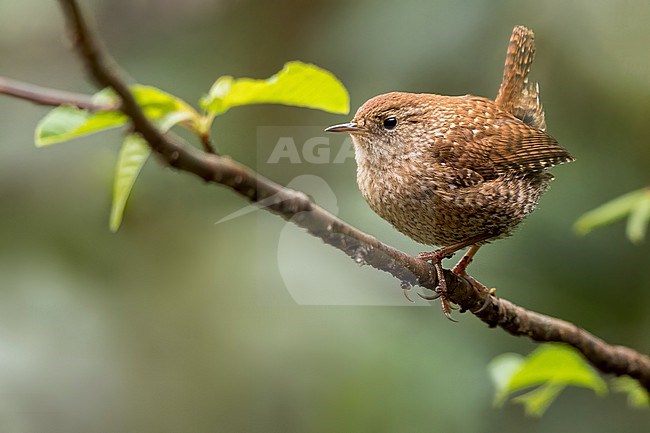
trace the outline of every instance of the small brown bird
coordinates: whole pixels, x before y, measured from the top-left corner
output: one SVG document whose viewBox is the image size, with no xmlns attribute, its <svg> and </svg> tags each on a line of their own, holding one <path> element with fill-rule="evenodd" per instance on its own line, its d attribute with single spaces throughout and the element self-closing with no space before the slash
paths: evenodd
<svg viewBox="0 0 650 433">
<path fill-rule="evenodd" d="M 351 122 L 330 127 L 325 131 L 350 133 L 354 144 L 358 185 L 364 198 L 375 212 L 393 225 L 396 229 L 422 244 L 443 246 L 436 251 L 420 254 L 420 258 L 432 261 L 439 281 L 435 295 L 424 299 L 441 298 L 444 314 L 450 318 L 450 305 L 445 297 L 446 285 L 440 261 L 461 249 L 472 246 L 452 271 L 465 276 L 465 268 L 481 245 L 509 235 L 534 208 L 553 177 L 546 169 L 573 160 L 572 156 L 544 131 L 546 126 L 536 84 L 529 83 L 527 77 L 534 55 L 534 34 L 523 26 L 514 28 L 508 51 L 502 85 L 495 101 L 475 96 L 449 96 L 392 92 L 374 97 L 361 106 Z"/>
</svg>

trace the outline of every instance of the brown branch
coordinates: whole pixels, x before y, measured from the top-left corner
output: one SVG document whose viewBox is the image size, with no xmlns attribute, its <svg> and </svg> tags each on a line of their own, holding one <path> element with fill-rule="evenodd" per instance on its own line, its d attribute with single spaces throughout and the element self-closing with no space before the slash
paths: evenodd
<svg viewBox="0 0 650 433">
<path fill-rule="evenodd" d="M 89 95 L 74 93 L 51 89 L 6 78 L 0 76 L 0 93 L 33 102 L 37 104 L 50 106 L 71 105 L 81 109 L 86 109 L 94 111 L 99 110 L 107 110 L 116 109 L 116 107 L 96 104 Z"/>
<path fill-rule="evenodd" d="M 112 87 L 122 100 L 121 110 L 130 117 L 134 128 L 169 165 L 183 171 L 190 172 L 207 181 L 227 186 L 252 202 L 274 197 L 265 208 L 296 224 L 354 259 L 391 274 L 406 284 L 418 284 L 427 288 L 436 287 L 435 274 L 431 265 L 384 244 L 347 224 L 313 203 L 302 193 L 285 188 L 265 178 L 229 158 L 199 151 L 180 142 L 172 136 L 164 136 L 147 120 L 123 81 L 109 64 L 106 56 L 89 30 L 75 0 L 60 0 L 78 50 L 91 76 L 100 87 Z M 487 295 L 481 284 L 455 275 L 446 269 L 444 275 L 448 285 L 448 298 L 462 309 L 472 311 L 478 318 L 492 327 L 500 327 L 515 336 L 527 336 L 535 341 L 562 342 L 575 347 L 596 367 L 603 372 L 619 375 L 628 375 L 638 380 L 646 389 L 650 390 L 650 358 L 627 347 L 610 345 L 584 330 L 568 322 L 530 311 L 504 300 Z"/>
</svg>

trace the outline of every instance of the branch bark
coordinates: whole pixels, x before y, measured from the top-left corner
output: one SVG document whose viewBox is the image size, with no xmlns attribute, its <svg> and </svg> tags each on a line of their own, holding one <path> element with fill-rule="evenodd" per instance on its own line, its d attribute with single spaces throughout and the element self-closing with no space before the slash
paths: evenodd
<svg viewBox="0 0 650 433">
<path fill-rule="evenodd" d="M 77 49 L 92 79 L 101 87 L 112 87 L 122 100 L 121 109 L 131 120 L 133 127 L 170 166 L 193 174 L 208 182 L 224 185 L 254 203 L 265 200 L 264 208 L 305 229 L 312 235 L 340 250 L 355 260 L 391 274 L 405 284 L 433 289 L 437 283 L 433 266 L 384 244 L 344 222 L 310 201 L 305 194 L 285 188 L 227 157 L 199 151 L 170 135 L 162 135 L 147 119 L 137 104 L 124 81 L 111 66 L 111 61 L 89 29 L 75 0 L 60 0 Z M 491 327 L 499 327 L 516 336 L 525 336 L 539 342 L 561 342 L 571 345 L 582 353 L 586 359 L 602 372 L 634 377 L 650 392 L 650 358 L 628 347 L 611 345 L 571 323 L 524 309 L 506 300 L 489 295 L 480 283 L 470 278 L 466 279 L 445 270 L 444 274 L 448 287 L 448 298 L 464 310 L 469 311 Z M 42 103 L 42 95 L 18 95 L 0 87 L 0 92 Z"/>
<path fill-rule="evenodd" d="M 84 94 L 74 93 L 42 87 L 3 77 L 0 77 L 0 93 L 9 95 L 21 99 L 27 100 L 40 105 L 52 106 L 67 105 L 71 105 L 81 109 L 86 109 L 94 111 L 116 109 L 115 107 L 100 105 L 93 102 L 92 97 Z"/>
</svg>

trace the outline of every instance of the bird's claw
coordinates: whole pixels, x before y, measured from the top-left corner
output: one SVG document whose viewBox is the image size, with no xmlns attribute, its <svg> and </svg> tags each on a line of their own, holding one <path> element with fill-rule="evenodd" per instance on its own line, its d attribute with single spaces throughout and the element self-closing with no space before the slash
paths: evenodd
<svg viewBox="0 0 650 433">
<path fill-rule="evenodd" d="M 488 293 L 483 304 L 478 310 L 474 311 L 471 312 L 474 314 L 478 314 L 484 310 L 489 304 L 490 298 L 492 296 Z"/>
<path fill-rule="evenodd" d="M 417 293 L 419 297 L 425 300 L 430 301 L 436 300 L 442 296 L 442 293 L 434 290 L 434 294 L 432 295 L 424 295 L 418 292 Z"/>
<path fill-rule="evenodd" d="M 487 291 L 487 295 L 483 304 L 478 310 L 472 312 L 473 314 L 477 314 L 481 312 L 490 304 L 490 300 L 492 296 L 496 291 L 496 288 L 492 288 Z"/>
<path fill-rule="evenodd" d="M 456 308 L 452 306 L 446 296 L 447 286 L 442 267 L 441 262 L 447 256 L 442 254 L 440 249 L 435 251 L 420 253 L 417 258 L 427 261 L 431 261 L 436 272 L 437 286 L 431 290 L 435 293 L 432 295 L 424 295 L 418 292 L 418 296 L 425 300 L 430 301 L 440 299 L 443 313 L 448 320 L 455 322 L 458 322 L 451 317 L 451 311 Z M 435 281 L 432 276 L 431 281 Z"/>
<path fill-rule="evenodd" d="M 410 287 L 408 288 L 402 288 L 404 297 L 410 302 L 412 303 L 416 302 L 412 300 L 409 296 Z M 419 293 L 417 294 L 421 296 Z"/>
<path fill-rule="evenodd" d="M 451 315 L 451 311 L 457 309 L 457 308 L 450 303 L 445 294 L 441 291 L 439 286 L 433 290 L 434 294 L 432 295 L 425 295 L 421 293 L 417 292 L 418 296 L 423 299 L 428 301 L 432 301 L 437 299 L 441 299 L 441 305 L 443 313 L 447 319 L 453 322 L 458 322 L 457 320 L 453 319 Z"/>
<path fill-rule="evenodd" d="M 447 299 L 446 296 L 442 295 L 441 298 L 441 305 L 443 313 L 447 319 L 453 322 L 459 322 L 451 316 L 451 311 L 453 308 L 451 304 Z"/>
<path fill-rule="evenodd" d="M 414 301 L 409 297 L 409 293 L 412 287 L 410 283 L 406 281 L 402 281 L 400 285 L 404 296 L 409 302 L 414 303 Z"/>
</svg>

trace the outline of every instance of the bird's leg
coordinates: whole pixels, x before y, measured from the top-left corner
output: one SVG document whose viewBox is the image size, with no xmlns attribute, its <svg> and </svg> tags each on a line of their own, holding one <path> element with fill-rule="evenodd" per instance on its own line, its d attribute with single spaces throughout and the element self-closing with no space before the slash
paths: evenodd
<svg viewBox="0 0 650 433">
<path fill-rule="evenodd" d="M 444 247 L 434 251 L 421 253 L 417 256 L 419 259 L 431 262 L 436 272 L 437 281 L 437 285 L 435 288 L 435 295 L 429 296 L 420 295 L 423 299 L 432 300 L 442 297 L 442 293 L 446 292 L 446 281 L 444 277 L 442 265 L 441 264 L 443 259 L 452 257 L 454 252 L 463 247 L 463 246 L 458 247 L 459 244 L 452 244 L 452 245 Z"/>
<path fill-rule="evenodd" d="M 441 261 L 446 258 L 451 258 L 456 250 L 449 250 L 449 247 L 445 247 L 434 251 L 427 252 L 423 252 L 418 254 L 417 258 L 434 263 L 437 261 Z"/>
<path fill-rule="evenodd" d="M 445 295 L 447 288 L 446 281 L 444 277 L 443 269 L 441 263 L 444 258 L 448 257 L 448 254 L 444 247 L 440 249 L 432 252 L 422 253 L 417 257 L 432 262 L 436 274 L 437 286 L 432 290 L 434 295 L 424 295 L 418 292 L 417 294 L 423 299 L 430 301 L 440 298 L 443 313 L 450 321 L 456 321 L 451 316 L 452 307 Z M 430 281 L 433 281 L 433 275 L 431 275 Z"/>
<path fill-rule="evenodd" d="M 475 244 L 471 246 L 465 254 L 451 270 L 456 275 L 465 278 L 470 282 L 472 286 L 476 287 L 485 292 L 487 295 L 483 304 L 479 309 L 472 312 L 476 314 L 484 310 L 489 303 L 490 297 L 496 289 L 489 289 L 484 285 L 466 273 L 466 268 L 472 261 L 480 246 Z"/>
<path fill-rule="evenodd" d="M 459 276 L 466 276 L 466 268 L 472 261 L 474 256 L 480 248 L 480 245 L 473 244 L 468 250 L 460 260 L 456 264 L 451 270 L 455 274 Z"/>
<path fill-rule="evenodd" d="M 473 243 L 473 239 L 469 244 L 465 242 L 450 245 L 431 252 L 419 253 L 418 258 L 431 262 L 435 269 L 437 280 L 437 285 L 434 290 L 434 295 L 428 296 L 417 293 L 420 297 L 426 300 L 434 300 L 440 297 L 443 314 L 451 321 L 455 321 L 451 316 L 451 311 L 452 307 L 446 296 L 447 288 L 446 280 L 444 276 L 442 265 L 442 260 L 452 256 L 454 252 L 465 247 Z"/>
<path fill-rule="evenodd" d="M 431 262 L 435 270 L 438 283 L 434 290 L 435 294 L 430 296 L 423 295 L 418 293 L 420 297 L 426 300 L 434 300 L 440 297 L 443 313 L 448 319 L 453 321 L 450 314 L 452 307 L 446 296 L 447 286 L 442 267 L 442 260 L 452 256 L 457 251 L 468 246 L 473 246 L 454 268 L 463 274 L 467 265 L 468 265 L 472 258 L 479 248 L 476 244 L 493 237 L 493 235 L 485 234 L 475 236 L 460 242 L 446 246 L 432 252 L 425 252 L 418 255 L 420 259 Z"/>
<path fill-rule="evenodd" d="M 442 310 L 446 318 L 452 321 L 456 321 L 451 316 L 452 307 L 446 296 L 447 288 L 446 279 L 445 279 L 441 262 L 447 256 L 442 249 L 432 252 L 435 253 L 441 250 L 441 254 L 433 257 L 429 254 L 425 257 L 429 257 L 435 269 L 438 285 L 433 289 L 434 294 L 428 296 L 417 293 L 420 297 L 426 300 L 434 300 L 440 298 Z"/>
</svg>

